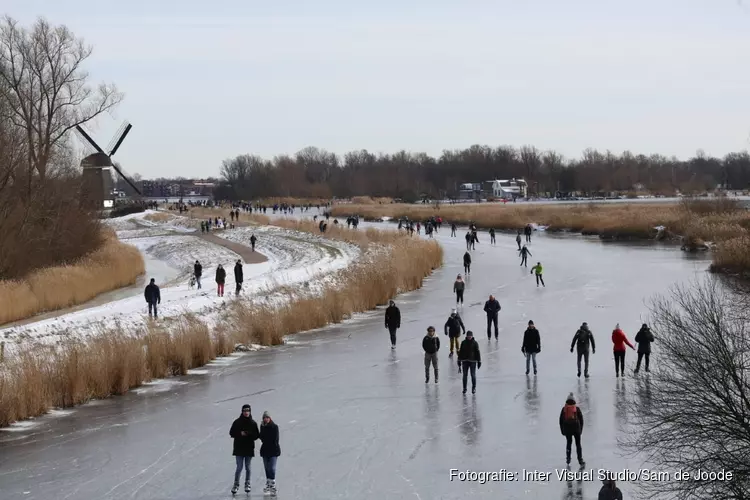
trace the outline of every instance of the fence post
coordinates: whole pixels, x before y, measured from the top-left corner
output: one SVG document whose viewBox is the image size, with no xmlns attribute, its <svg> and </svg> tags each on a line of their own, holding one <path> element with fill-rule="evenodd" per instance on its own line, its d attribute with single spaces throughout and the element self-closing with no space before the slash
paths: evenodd
<svg viewBox="0 0 750 500">
<path fill-rule="evenodd" d="M 3 341 L 1 342 L 0 343 L 0 362 L 3 362 L 4 358 L 5 342 Z"/>
</svg>

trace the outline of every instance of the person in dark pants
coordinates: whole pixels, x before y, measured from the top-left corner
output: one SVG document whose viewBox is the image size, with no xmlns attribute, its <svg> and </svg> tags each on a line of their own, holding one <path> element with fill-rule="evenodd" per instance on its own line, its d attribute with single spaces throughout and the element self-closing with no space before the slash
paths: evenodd
<svg viewBox="0 0 750 500">
<path fill-rule="evenodd" d="M 454 292 L 456 295 L 456 303 L 458 307 L 459 301 L 463 306 L 463 299 L 465 287 L 465 283 L 463 280 L 461 275 L 459 274 L 454 284 Z"/>
<path fill-rule="evenodd" d="M 584 420 L 581 410 L 577 406 L 572 392 L 567 397 L 566 403 L 560 412 L 559 423 L 561 434 L 566 437 L 566 462 L 569 466 L 571 459 L 571 453 L 572 441 L 575 440 L 578 461 L 581 467 L 585 467 L 585 463 L 583 459 L 581 443 L 581 436 L 584 426 Z"/>
<path fill-rule="evenodd" d="M 439 338 L 435 333 L 435 329 L 433 326 L 429 326 L 427 330 L 427 334 L 423 339 L 422 345 L 425 353 L 424 359 L 425 369 L 425 383 L 429 383 L 429 370 L 431 364 L 433 366 L 435 383 L 438 383 L 438 353 L 440 346 L 440 342 Z"/>
<path fill-rule="evenodd" d="M 620 328 L 619 323 L 618 323 L 612 333 L 613 350 L 616 370 L 616 377 L 619 377 L 621 372 L 623 377 L 625 376 L 624 366 L 626 349 L 624 345 L 628 345 L 631 349 L 635 349 L 634 347 L 627 338 L 625 334 Z"/>
<path fill-rule="evenodd" d="M 149 285 L 146 286 L 144 292 L 145 299 L 148 305 L 148 309 L 149 317 L 158 317 L 157 304 L 160 304 L 160 291 L 159 287 L 155 283 L 155 279 L 151 278 Z"/>
<path fill-rule="evenodd" d="M 236 467 L 232 492 L 233 494 L 237 492 L 239 488 L 239 484 L 242 473 L 243 465 L 245 470 L 245 492 L 250 493 L 250 488 L 251 460 L 254 456 L 255 442 L 260 436 L 259 430 L 256 422 L 252 419 L 251 412 L 251 408 L 249 404 L 245 404 L 242 408 L 242 413 L 232 424 L 229 434 L 234 439 L 233 450 L 233 454 L 236 459 Z"/>
<path fill-rule="evenodd" d="M 391 348 L 395 350 L 396 342 L 396 337 L 397 329 L 400 328 L 401 322 L 401 316 L 400 311 L 393 300 L 391 300 L 388 307 L 385 312 L 385 328 L 390 332 Z"/>
<path fill-rule="evenodd" d="M 268 411 L 264 411 L 259 433 L 259 437 L 262 443 L 260 450 L 260 455 L 263 459 L 265 472 L 267 480 L 264 489 L 264 493 L 269 493 L 273 496 L 277 494 L 276 485 L 276 467 L 278 458 L 281 453 L 279 441 L 279 428 L 272 419 Z"/>
<path fill-rule="evenodd" d="M 651 343 L 654 342 L 654 336 L 647 324 L 644 323 L 641 328 L 637 333 L 634 340 L 639 345 L 637 350 L 638 354 L 637 364 L 634 373 L 638 373 L 640 369 L 642 360 L 645 355 L 645 371 L 649 373 L 649 365 L 651 349 Z"/>
<path fill-rule="evenodd" d="M 464 266 L 465 274 L 470 274 L 471 264 L 471 256 L 469 252 L 468 251 L 464 254 L 463 258 L 463 262 Z"/>
<path fill-rule="evenodd" d="M 471 249 L 473 238 L 471 231 L 467 231 L 465 237 L 467 249 L 467 251 Z"/>
<path fill-rule="evenodd" d="M 194 274 L 196 281 L 197 285 L 197 289 L 201 289 L 201 287 L 202 266 L 198 260 L 197 259 L 194 265 Z"/>
<path fill-rule="evenodd" d="M 484 307 L 487 317 L 487 333 L 488 339 L 491 339 L 491 325 L 494 324 L 495 338 L 498 339 L 498 314 L 501 309 L 500 305 L 493 295 L 489 295 L 489 300 L 485 303 Z"/>
<path fill-rule="evenodd" d="M 457 228 L 455 224 L 453 222 L 451 225 L 451 237 L 455 237 L 456 235 Z"/>
<path fill-rule="evenodd" d="M 458 352 L 457 359 L 459 371 L 463 371 L 463 394 L 467 393 L 467 385 L 469 372 L 470 372 L 472 381 L 472 394 L 476 393 L 476 370 L 481 368 L 481 356 L 478 344 L 474 338 L 473 332 L 470 330 L 466 332 L 467 337 L 462 341 L 461 346 Z"/>
<path fill-rule="evenodd" d="M 541 281 L 542 287 L 546 287 L 542 276 L 543 270 L 542 266 L 540 262 L 538 262 L 536 266 L 533 266 L 531 272 L 530 270 L 530 274 L 535 272 L 536 274 L 536 286 L 538 287 Z"/>
<path fill-rule="evenodd" d="M 521 249 L 521 244 L 522 240 L 521 235 L 521 230 L 518 230 L 517 237 L 516 235 L 516 240 L 518 247 L 519 252 Z"/>
<path fill-rule="evenodd" d="M 444 333 L 449 336 L 450 349 L 449 358 L 453 358 L 454 348 L 457 352 L 460 347 L 460 342 L 459 342 L 462 331 L 465 333 L 466 330 L 462 320 L 456 309 L 453 309 L 450 316 L 444 326 Z"/>
<path fill-rule="evenodd" d="M 608 476 L 606 479 L 602 480 L 603 485 L 598 494 L 598 500 L 623 500 L 622 492 L 616 485 L 616 481 Z"/>
<path fill-rule="evenodd" d="M 585 368 L 584 372 L 585 378 L 589 378 L 589 345 L 591 348 L 593 353 L 595 353 L 595 341 L 593 335 L 585 321 L 574 335 L 570 349 L 571 354 L 576 346 L 577 353 L 577 364 L 578 372 L 577 376 L 581 377 L 581 359 L 584 358 L 585 362 Z"/>
<path fill-rule="evenodd" d="M 235 265 L 234 269 L 234 273 L 236 285 L 236 295 L 239 295 L 240 291 L 241 291 L 244 277 L 243 269 L 242 264 L 240 260 L 238 260 Z"/>
<path fill-rule="evenodd" d="M 528 321 L 528 326 L 524 334 L 521 350 L 526 357 L 526 375 L 528 375 L 530 370 L 530 361 L 534 362 L 533 363 L 534 376 L 537 374 L 536 354 L 541 352 L 541 346 L 540 335 L 533 322 L 534 321 Z"/>
<path fill-rule="evenodd" d="M 496 234 L 494 228 L 491 228 L 489 231 L 490 238 L 491 240 L 491 244 L 496 244 Z"/>
<path fill-rule="evenodd" d="M 524 230 L 525 235 L 526 239 L 526 242 L 529 243 L 531 242 L 532 227 L 531 224 L 527 224 Z"/>
<path fill-rule="evenodd" d="M 250 239 L 252 251 L 254 252 L 257 239 L 254 234 L 252 234 Z"/>
<path fill-rule="evenodd" d="M 220 263 L 216 271 L 215 280 L 217 284 L 217 293 L 219 297 L 223 297 L 224 293 L 224 288 L 226 276 L 226 271 Z"/>
<path fill-rule="evenodd" d="M 521 262 L 520 266 L 524 266 L 527 267 L 527 257 L 532 255 L 528 248 L 524 245 L 519 252 L 519 256 L 521 256 Z"/>
</svg>

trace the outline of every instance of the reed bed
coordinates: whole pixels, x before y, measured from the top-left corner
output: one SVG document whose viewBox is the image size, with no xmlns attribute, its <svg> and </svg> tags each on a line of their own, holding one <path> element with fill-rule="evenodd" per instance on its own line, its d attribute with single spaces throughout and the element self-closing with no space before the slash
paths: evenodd
<svg viewBox="0 0 750 500">
<path fill-rule="evenodd" d="M 46 413 L 50 408 L 75 406 L 91 400 L 122 394 L 153 379 L 186 374 L 189 369 L 204 365 L 211 360 L 231 353 L 237 343 L 271 345 L 282 344 L 284 336 L 340 322 L 358 312 L 366 311 L 385 303 L 396 294 L 420 288 L 425 277 L 442 264 L 442 249 L 436 242 L 400 235 L 392 231 L 368 230 L 349 230 L 338 228 L 325 236 L 369 246 L 363 257 L 352 266 L 339 272 L 331 284 L 318 293 L 305 295 L 292 295 L 277 308 L 238 301 L 229 306 L 223 320 L 213 328 L 192 314 L 152 323 L 140 330 L 126 331 L 116 325 L 87 342 L 69 341 L 53 347 L 35 346 L 0 364 L 0 426 Z M 316 224 L 282 219 L 276 222 L 283 227 L 319 233 Z"/>
</svg>

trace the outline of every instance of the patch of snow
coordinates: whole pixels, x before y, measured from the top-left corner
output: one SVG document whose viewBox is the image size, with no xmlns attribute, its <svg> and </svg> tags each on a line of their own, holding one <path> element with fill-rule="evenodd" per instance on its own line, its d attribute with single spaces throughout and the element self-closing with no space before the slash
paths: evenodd
<svg viewBox="0 0 750 500">
<path fill-rule="evenodd" d="M 4 428 L 0 428 L 0 432 L 25 432 L 30 430 L 38 426 L 40 422 L 36 420 L 28 420 L 24 421 L 15 422 Z"/>
<path fill-rule="evenodd" d="M 210 372 L 206 369 L 191 369 L 187 371 L 188 376 L 189 375 L 206 375 Z"/>
<path fill-rule="evenodd" d="M 137 394 L 149 394 L 166 392 L 177 386 L 188 384 L 187 382 L 175 380 L 176 379 L 159 379 L 144 383 L 142 386 L 131 391 Z"/>
</svg>

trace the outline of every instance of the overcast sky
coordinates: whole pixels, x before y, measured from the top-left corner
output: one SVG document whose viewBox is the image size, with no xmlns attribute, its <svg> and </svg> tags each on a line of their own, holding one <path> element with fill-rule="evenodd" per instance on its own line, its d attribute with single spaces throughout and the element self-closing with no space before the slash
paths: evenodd
<svg viewBox="0 0 750 500">
<path fill-rule="evenodd" d="M 87 67 L 95 81 L 115 82 L 127 97 L 114 116 L 101 119 L 92 134 L 106 145 L 123 119 L 134 123 L 131 133 L 116 156 L 128 172 L 151 176 L 217 176 L 222 159 L 245 152 L 270 157 L 312 145 L 339 153 L 362 148 L 375 152 L 422 151 L 438 156 L 443 149 L 465 148 L 473 144 L 531 144 L 576 158 L 586 147 L 690 157 L 699 147 L 716 156 L 750 147 L 750 6 L 736 0 L 362 0 L 190 0 L 113 2 L 81 0 L 4 0 L 2 10 L 28 25 L 40 14 L 55 24 L 65 23 L 95 48 Z"/>
</svg>

